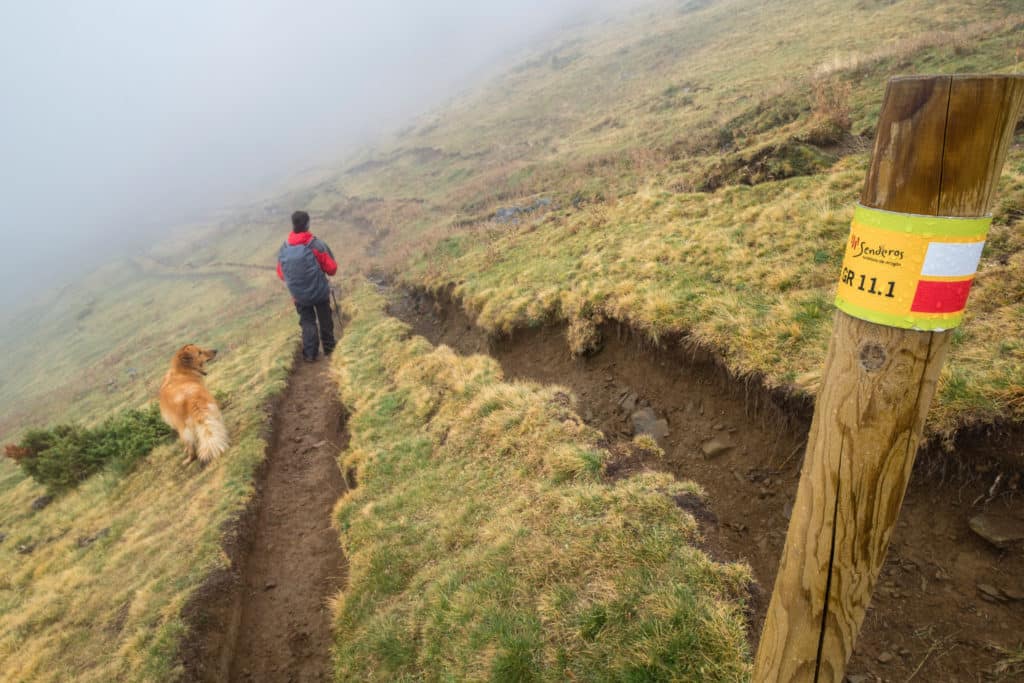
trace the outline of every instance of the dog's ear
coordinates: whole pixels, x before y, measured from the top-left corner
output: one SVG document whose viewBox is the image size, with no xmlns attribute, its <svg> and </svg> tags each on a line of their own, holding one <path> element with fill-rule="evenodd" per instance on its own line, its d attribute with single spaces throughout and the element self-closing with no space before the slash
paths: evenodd
<svg viewBox="0 0 1024 683">
<path fill-rule="evenodd" d="M 191 345 L 188 345 L 179 350 L 177 357 L 180 364 L 185 367 L 193 367 L 195 362 L 195 357 L 191 349 Z"/>
</svg>

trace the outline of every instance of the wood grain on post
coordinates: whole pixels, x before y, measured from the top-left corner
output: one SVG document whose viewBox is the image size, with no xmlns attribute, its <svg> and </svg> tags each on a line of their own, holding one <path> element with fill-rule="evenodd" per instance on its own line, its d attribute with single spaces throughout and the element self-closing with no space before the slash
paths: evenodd
<svg viewBox="0 0 1024 683">
<path fill-rule="evenodd" d="M 950 332 L 919 332 L 874 324 L 837 312 L 791 521 L 755 663 L 755 682 L 819 681 L 840 683 L 866 612 L 901 507 L 927 413 L 949 345 Z M 980 217 L 988 212 L 1024 98 L 1024 78 L 1011 76 L 941 76 L 898 78 L 889 82 L 881 112 L 871 164 L 860 200 L 865 206 L 897 212 L 960 217 Z"/>
</svg>

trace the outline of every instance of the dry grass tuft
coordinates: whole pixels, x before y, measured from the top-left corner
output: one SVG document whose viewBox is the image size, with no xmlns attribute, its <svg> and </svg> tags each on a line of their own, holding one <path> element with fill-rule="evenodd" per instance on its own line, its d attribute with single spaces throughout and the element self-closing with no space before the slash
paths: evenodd
<svg viewBox="0 0 1024 683">
<path fill-rule="evenodd" d="M 600 330 L 595 322 L 589 318 L 572 318 L 569 322 L 566 333 L 567 341 L 570 352 L 575 356 L 584 356 L 594 353 L 599 350 L 602 342 Z"/>
<path fill-rule="evenodd" d="M 827 145 L 839 143 L 851 128 L 851 110 L 849 101 L 852 90 L 851 84 L 835 78 L 831 79 L 819 79 L 813 82 L 813 107 L 808 131 L 804 135 L 804 139 L 814 145 Z"/>
</svg>

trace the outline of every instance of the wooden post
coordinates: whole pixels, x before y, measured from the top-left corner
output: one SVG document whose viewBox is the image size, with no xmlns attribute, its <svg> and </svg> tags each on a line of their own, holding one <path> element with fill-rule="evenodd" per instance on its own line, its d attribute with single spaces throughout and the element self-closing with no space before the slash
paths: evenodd
<svg viewBox="0 0 1024 683">
<path fill-rule="evenodd" d="M 949 345 L 950 332 L 921 332 L 874 324 L 837 312 L 791 521 L 755 663 L 755 682 L 841 681 L 869 603 L 900 510 L 928 410 Z M 890 80 L 881 111 L 871 165 L 861 197 L 862 205 L 896 212 L 956 217 L 975 217 L 987 214 L 1024 98 L 1024 78 L 1011 76 L 941 76 L 900 78 Z"/>
</svg>

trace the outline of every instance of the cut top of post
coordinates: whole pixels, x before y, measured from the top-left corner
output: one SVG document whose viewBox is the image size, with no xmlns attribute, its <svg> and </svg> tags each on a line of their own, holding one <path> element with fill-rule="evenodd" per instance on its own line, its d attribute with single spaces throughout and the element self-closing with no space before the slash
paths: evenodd
<svg viewBox="0 0 1024 683">
<path fill-rule="evenodd" d="M 861 203 L 869 207 L 907 213 L 942 216 L 973 217 L 983 215 L 990 205 L 1006 155 L 1012 142 L 1014 126 L 1006 124 L 1011 116 L 1015 122 L 1024 104 L 1024 75 L 953 75 L 892 78 L 888 84 L 878 126 L 871 164 L 861 196 Z"/>
</svg>

